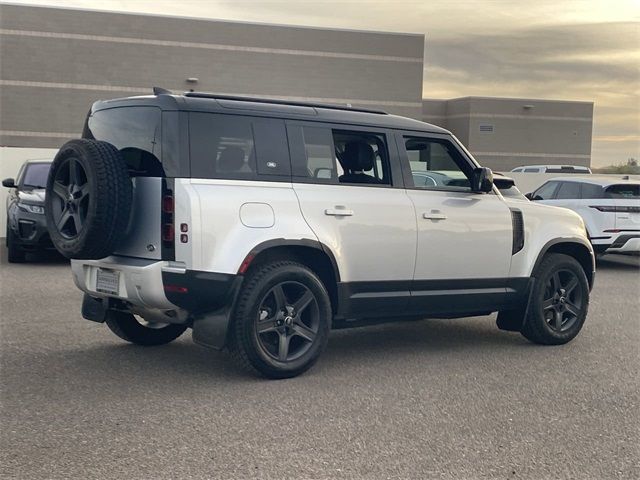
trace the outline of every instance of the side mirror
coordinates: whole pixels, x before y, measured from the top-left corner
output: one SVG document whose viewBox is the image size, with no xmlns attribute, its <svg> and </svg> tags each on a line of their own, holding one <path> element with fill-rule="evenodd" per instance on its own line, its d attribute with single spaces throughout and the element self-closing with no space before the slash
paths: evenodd
<svg viewBox="0 0 640 480">
<path fill-rule="evenodd" d="M 490 168 L 484 167 L 479 167 L 474 170 L 472 177 L 471 187 L 473 192 L 482 192 L 487 193 L 492 191 L 493 183 L 493 174 Z"/>
<path fill-rule="evenodd" d="M 533 192 L 528 192 L 530 193 L 526 193 L 525 196 L 528 200 L 533 200 Z"/>
<path fill-rule="evenodd" d="M 2 186 L 8 188 L 16 188 L 15 181 L 13 178 L 7 178 L 2 181 Z"/>
</svg>

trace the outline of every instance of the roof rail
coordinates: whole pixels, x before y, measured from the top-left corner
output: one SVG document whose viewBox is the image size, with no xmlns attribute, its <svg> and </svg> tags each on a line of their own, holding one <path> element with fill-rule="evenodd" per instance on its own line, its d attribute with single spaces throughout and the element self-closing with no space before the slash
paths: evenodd
<svg viewBox="0 0 640 480">
<path fill-rule="evenodd" d="M 231 95 L 200 92 L 185 92 L 184 97 L 205 98 L 227 100 L 253 102 L 260 103 L 284 105 L 313 107 L 326 109 L 341 110 L 388 115 L 388 113 L 382 110 L 368 109 L 356 107 L 352 107 L 348 105 L 328 104 L 308 102 L 293 101 L 281 99 L 275 99 L 255 97 Z"/>
</svg>

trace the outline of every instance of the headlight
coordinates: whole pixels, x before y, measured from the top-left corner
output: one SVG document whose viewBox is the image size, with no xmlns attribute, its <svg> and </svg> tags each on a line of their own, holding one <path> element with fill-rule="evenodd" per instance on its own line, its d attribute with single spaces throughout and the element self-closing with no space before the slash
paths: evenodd
<svg viewBox="0 0 640 480">
<path fill-rule="evenodd" d="M 18 203 L 18 207 L 24 211 L 25 211 L 36 214 L 44 214 L 44 207 L 40 205 L 35 205 L 22 203 Z"/>
</svg>

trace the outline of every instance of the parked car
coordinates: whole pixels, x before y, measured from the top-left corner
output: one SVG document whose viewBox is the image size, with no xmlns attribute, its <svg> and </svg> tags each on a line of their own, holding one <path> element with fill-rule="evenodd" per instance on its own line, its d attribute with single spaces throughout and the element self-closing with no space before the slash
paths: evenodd
<svg viewBox="0 0 640 480">
<path fill-rule="evenodd" d="M 456 172 L 422 171 L 412 171 L 414 185 L 421 188 L 432 187 L 460 186 L 468 185 L 468 181 L 462 172 Z M 527 199 L 515 185 L 515 181 L 511 178 L 493 171 L 493 180 L 494 184 L 500 191 L 503 196 L 515 198 L 526 201 Z"/>
<path fill-rule="evenodd" d="M 16 178 L 7 178 L 2 181 L 3 186 L 10 189 L 6 205 L 7 220 L 6 231 L 6 245 L 8 252 L 8 261 L 12 263 L 24 262 L 26 253 L 54 249 L 48 234 L 44 212 L 44 204 L 46 181 L 52 161 L 32 160 L 24 163 L 20 169 Z"/>
<path fill-rule="evenodd" d="M 515 180 L 502 174 L 494 173 L 493 177 L 495 186 L 497 187 L 502 195 L 510 199 L 528 201 L 527 197 L 521 192 L 515 184 Z"/>
<path fill-rule="evenodd" d="M 523 166 L 512 169 L 511 172 L 534 173 L 551 173 L 574 174 L 591 174 L 592 172 L 589 167 L 573 165 L 532 165 L 530 166 Z"/>
<path fill-rule="evenodd" d="M 531 200 L 550 205 L 563 207 L 573 210 L 583 218 L 591 241 L 596 253 L 613 253 L 640 254 L 640 181 L 618 176 L 600 176 L 595 175 L 588 177 L 561 177 L 550 180 L 528 195 Z"/>
<path fill-rule="evenodd" d="M 104 323 L 123 340 L 144 345 L 169 343 L 191 327 L 195 342 L 214 348 L 228 347 L 240 363 L 270 378 L 293 377 L 312 367 L 327 344 L 330 329 L 398 319 L 477 316 L 498 312 L 498 328 L 520 332 L 532 342 L 546 345 L 567 343 L 578 334 L 586 318 L 595 262 L 582 219 L 574 212 L 505 198 L 494 187 L 491 170 L 481 167 L 448 130 L 378 111 L 346 107 L 216 95 L 195 92 L 176 95 L 157 89 L 155 95 L 96 102 L 87 117 L 82 139 L 67 141 L 55 158 L 47 189 L 46 216 L 54 245 L 70 259 L 75 283 L 85 293 L 81 314 L 87 319 Z M 444 174 L 455 183 L 416 185 L 412 172 Z"/>
</svg>

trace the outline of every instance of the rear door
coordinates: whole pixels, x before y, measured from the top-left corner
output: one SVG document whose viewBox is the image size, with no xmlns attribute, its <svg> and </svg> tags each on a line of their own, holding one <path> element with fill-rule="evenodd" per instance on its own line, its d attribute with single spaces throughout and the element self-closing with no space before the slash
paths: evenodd
<svg viewBox="0 0 640 480">
<path fill-rule="evenodd" d="M 403 313 L 408 301 L 416 254 L 416 230 L 414 208 L 402 186 L 401 172 L 397 160 L 397 153 L 387 131 L 380 129 L 289 121 L 287 127 L 292 163 L 293 184 L 304 218 L 321 243 L 332 251 L 338 264 L 340 276 L 339 292 L 343 317 L 369 317 Z"/>
<path fill-rule="evenodd" d="M 162 213 L 162 200 L 165 193 L 171 198 L 166 207 L 173 210 L 173 196 L 172 180 L 166 181 L 165 176 L 175 173 L 170 166 L 169 157 L 178 161 L 173 147 L 166 148 L 166 160 L 163 166 L 162 112 L 160 108 L 147 106 L 128 106 L 98 110 L 91 113 L 87 119 L 83 137 L 109 142 L 119 149 L 129 168 L 133 186 L 133 199 L 130 218 L 125 237 L 114 254 L 126 256 L 158 260 L 162 258 L 173 259 L 174 242 L 172 236 L 174 232 L 172 222 L 164 218 L 173 212 Z M 163 241 L 163 224 L 167 225 L 167 239 Z M 177 112 L 168 112 L 164 115 L 177 115 Z M 172 136 L 167 132 L 167 141 Z M 171 171 L 166 172 L 165 167 Z"/>
</svg>

